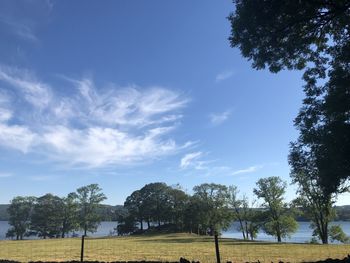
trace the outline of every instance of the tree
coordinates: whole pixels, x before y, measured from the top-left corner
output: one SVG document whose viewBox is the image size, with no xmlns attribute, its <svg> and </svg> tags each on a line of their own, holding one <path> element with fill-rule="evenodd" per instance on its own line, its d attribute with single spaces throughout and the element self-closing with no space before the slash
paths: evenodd
<svg viewBox="0 0 350 263">
<path fill-rule="evenodd" d="M 304 89 L 306 96 L 301 110 L 295 123 L 300 133 L 298 141 L 308 152 L 313 154 L 319 175 L 320 184 L 325 192 L 332 193 L 342 192 L 347 189 L 342 187 L 350 176 L 350 50 L 350 32 L 349 28 L 350 10 L 350 2 L 345 0 L 335 1 L 322 0 L 318 1 L 296 1 L 292 0 L 284 1 L 275 0 L 263 1 L 235 0 L 237 10 L 228 17 L 231 23 L 231 35 L 229 39 L 232 47 L 238 47 L 241 51 L 242 55 L 252 61 L 252 66 L 257 69 L 268 67 L 271 72 L 277 72 L 283 69 L 305 69 L 303 77 L 305 84 Z"/>
<path fill-rule="evenodd" d="M 160 226 L 162 222 L 169 221 L 170 207 L 169 202 L 169 191 L 168 193 L 169 187 L 164 183 L 157 182 L 153 183 L 147 184 L 140 190 L 141 192 L 143 203 L 142 207 L 145 214 L 148 225 L 148 228 L 150 228 L 150 221 L 157 222 L 158 226 Z"/>
<path fill-rule="evenodd" d="M 350 240 L 350 238 L 347 236 L 339 225 L 335 225 L 330 227 L 330 237 L 332 242 L 337 241 L 343 243 L 348 243 Z"/>
<path fill-rule="evenodd" d="M 185 220 L 185 227 L 192 235 L 193 231 L 199 235 L 206 235 L 207 233 L 208 218 L 208 214 L 206 212 L 206 207 L 204 203 L 199 197 L 200 196 L 190 196 L 188 202 L 185 207 L 184 216 L 187 220 Z"/>
<path fill-rule="evenodd" d="M 170 209 L 169 210 L 170 214 L 169 215 L 170 222 L 174 224 L 176 229 L 181 231 L 184 229 L 186 220 L 185 213 L 186 207 L 189 201 L 189 196 L 183 191 L 179 185 L 175 186 L 177 187 L 170 187 L 168 190 L 169 199 L 168 200 Z"/>
<path fill-rule="evenodd" d="M 318 167 L 315 163 L 315 158 L 312 152 L 306 151 L 303 146 L 297 143 L 292 143 L 289 158 L 289 163 L 291 167 L 291 173 L 292 183 L 297 185 L 297 192 L 299 195 L 295 202 L 301 209 L 306 217 L 312 221 L 311 227 L 312 227 L 314 231 L 313 235 L 319 238 L 323 244 L 328 244 L 329 228 L 329 224 L 335 216 L 333 206 L 336 199 L 336 195 L 323 190 L 322 186 L 320 182 Z"/>
<path fill-rule="evenodd" d="M 286 182 L 282 181 L 279 177 L 260 178 L 257 183 L 257 188 L 254 188 L 254 193 L 258 198 L 262 198 L 264 202 L 263 206 L 267 209 L 268 217 L 268 221 L 264 225 L 264 229 L 267 234 L 272 235 L 277 237 L 278 242 L 282 242 L 282 238 L 286 237 L 297 230 L 297 223 L 291 215 L 289 215 L 286 203 L 284 201 L 284 197 L 286 186 Z"/>
<path fill-rule="evenodd" d="M 63 203 L 62 199 L 57 196 L 51 194 L 47 194 L 38 198 L 37 199 L 33 209 L 33 213 L 31 219 L 31 226 L 30 228 L 33 233 L 45 239 L 48 237 L 50 238 L 59 236 L 61 232 L 62 215 L 63 207 Z"/>
<path fill-rule="evenodd" d="M 117 230 L 118 236 L 128 235 L 133 233 L 137 230 L 135 218 L 131 215 L 127 213 L 128 214 L 120 215 L 119 214 L 118 220 L 118 224 L 115 230 Z"/>
<path fill-rule="evenodd" d="M 78 229 L 78 209 L 79 207 L 77 201 L 77 197 L 76 193 L 69 193 L 68 196 L 62 199 L 63 203 L 62 208 L 62 220 L 61 233 L 61 237 L 64 238 L 66 234 L 67 234 L 71 231 Z"/>
<path fill-rule="evenodd" d="M 210 235 L 214 235 L 216 233 L 220 233 L 221 230 L 227 228 L 231 222 L 232 218 L 232 214 L 229 209 L 228 205 L 228 201 L 229 197 L 228 189 L 225 185 L 210 183 L 212 184 L 204 183 L 193 188 L 194 196 L 203 216 L 200 223 L 204 229 L 208 231 Z"/>
<path fill-rule="evenodd" d="M 8 222 L 11 227 L 8 231 L 6 235 L 8 237 L 14 237 L 18 240 L 22 240 L 25 235 L 26 235 L 30 225 L 30 220 L 33 208 L 34 203 L 36 198 L 34 197 L 27 197 L 17 196 L 11 200 L 11 203 L 7 210 L 9 214 L 9 222 Z"/>
<path fill-rule="evenodd" d="M 239 199 L 238 195 L 239 191 L 237 187 L 238 186 L 229 186 L 229 204 L 231 209 L 233 209 L 233 214 L 234 212 L 235 219 L 237 219 L 240 225 L 239 229 L 242 233 L 243 237 L 243 239 L 248 239 L 248 236 L 247 229 L 245 226 L 245 218 L 247 210 L 246 208 L 248 207 L 246 199 Z"/>
<path fill-rule="evenodd" d="M 130 217 L 133 217 L 135 221 L 138 221 L 140 225 L 141 231 L 143 231 L 143 221 L 145 216 L 144 212 L 144 208 L 142 195 L 140 190 L 135 190 L 131 195 L 127 197 L 125 203 L 124 201 L 124 206 L 128 211 L 128 221 L 131 221 Z M 125 217 L 121 217 L 122 219 Z M 119 218 L 118 221 L 119 223 Z"/>
<path fill-rule="evenodd" d="M 239 221 L 239 226 L 238 230 L 242 232 L 243 239 L 249 239 L 254 240 L 258 233 L 262 223 L 263 219 L 260 212 L 256 209 L 254 209 L 255 201 L 251 202 L 251 207 L 249 207 L 249 202 L 248 198 L 245 194 L 240 198 L 238 197 L 239 191 L 237 186 L 229 186 L 229 201 L 230 209 L 232 209 L 235 219 Z"/>
<path fill-rule="evenodd" d="M 106 197 L 101 191 L 103 190 L 96 184 L 89 184 L 91 185 L 84 186 L 77 189 L 76 193 L 76 197 L 78 201 L 79 209 L 79 214 L 78 218 L 80 227 L 84 230 L 84 235 L 87 235 L 87 232 L 95 232 L 100 222 L 100 217 L 97 212 L 97 210 L 100 205 L 100 203 L 106 199 Z"/>
</svg>

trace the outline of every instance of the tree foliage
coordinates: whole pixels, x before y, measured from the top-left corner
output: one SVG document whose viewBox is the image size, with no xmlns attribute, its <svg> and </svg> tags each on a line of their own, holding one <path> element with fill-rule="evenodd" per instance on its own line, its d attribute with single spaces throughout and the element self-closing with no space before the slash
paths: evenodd
<svg viewBox="0 0 350 263">
<path fill-rule="evenodd" d="M 288 236 L 297 230 L 297 223 L 294 218 L 290 215 L 290 211 L 284 201 L 284 196 L 286 188 L 286 182 L 282 181 L 279 177 L 260 178 L 257 183 L 257 188 L 254 189 L 254 192 L 257 197 L 265 200 L 263 205 L 267 210 L 267 216 L 268 220 L 264 225 L 264 229 L 267 234 L 275 236 L 280 243 L 283 237 L 284 238 Z"/>
<path fill-rule="evenodd" d="M 238 220 L 239 226 L 238 230 L 242 232 L 243 239 L 249 239 L 254 240 L 258 233 L 263 221 L 262 214 L 258 209 L 254 209 L 255 201 L 250 204 L 248 198 L 245 194 L 240 198 L 238 195 L 239 191 L 237 186 L 229 186 L 229 206 L 232 211 L 234 216 L 234 220 Z"/>
<path fill-rule="evenodd" d="M 208 231 L 210 235 L 214 235 L 215 233 L 219 233 L 222 229 L 226 229 L 229 225 L 232 219 L 232 214 L 229 209 L 228 205 L 228 201 L 229 197 L 228 189 L 225 185 L 204 183 L 193 188 L 194 193 L 194 197 L 197 201 L 203 215 L 201 225 L 204 230 Z"/>
<path fill-rule="evenodd" d="M 8 237 L 14 237 L 18 240 L 23 238 L 28 232 L 30 226 L 30 222 L 34 203 L 36 198 L 34 197 L 25 197 L 17 196 L 11 200 L 11 204 L 8 208 L 9 218 L 8 224 L 11 225 L 6 235 Z"/>
<path fill-rule="evenodd" d="M 87 235 L 87 232 L 95 232 L 101 220 L 101 219 L 97 211 L 102 201 L 106 200 L 106 196 L 102 193 L 102 189 L 96 184 L 89 184 L 91 185 L 84 186 L 77 189 L 75 196 L 77 200 L 79 208 L 79 213 L 78 218 L 80 227 L 84 230 L 84 235 Z"/>
<path fill-rule="evenodd" d="M 33 233 L 40 237 L 45 239 L 48 237 L 50 238 L 55 237 L 59 237 L 61 230 L 61 226 L 63 214 L 63 207 L 64 205 L 62 199 L 57 196 L 51 194 L 47 194 L 40 197 L 36 200 L 31 218 L 31 223 L 30 228 Z"/>
<path fill-rule="evenodd" d="M 314 235 L 321 240 L 323 244 L 328 244 L 329 228 L 329 223 L 334 219 L 335 215 L 333 206 L 336 199 L 336 195 L 323 190 L 323 188 L 320 182 L 318 167 L 315 164 L 315 159 L 313 153 L 305 150 L 299 143 L 292 143 L 289 157 L 289 161 L 291 168 L 291 173 L 292 183 L 297 185 L 297 192 L 300 196 L 295 200 L 295 204 L 303 211 L 305 217 L 312 221 L 311 227 L 313 228 Z"/>
<path fill-rule="evenodd" d="M 231 35 L 229 39 L 232 47 L 238 47 L 241 51 L 242 55 L 252 61 L 253 67 L 257 69 L 268 67 L 270 71 L 277 72 L 283 69 L 305 69 L 303 77 L 305 84 L 304 89 L 306 96 L 299 114 L 295 121 L 296 126 L 300 133 L 297 143 L 314 156 L 314 163 L 318 170 L 320 183 L 324 191 L 332 194 L 346 189 L 342 187 L 350 177 L 350 34 L 349 26 L 350 16 L 350 2 L 345 0 L 333 1 L 322 0 L 318 1 L 296 1 L 292 0 L 284 1 L 274 0 L 264 1 L 236 0 L 236 11 L 229 16 L 232 28 Z"/>
<path fill-rule="evenodd" d="M 342 229 L 339 225 L 334 225 L 330 227 L 330 238 L 332 242 L 337 241 L 343 243 L 349 243 L 350 241 L 350 237 L 346 235 Z"/>
</svg>

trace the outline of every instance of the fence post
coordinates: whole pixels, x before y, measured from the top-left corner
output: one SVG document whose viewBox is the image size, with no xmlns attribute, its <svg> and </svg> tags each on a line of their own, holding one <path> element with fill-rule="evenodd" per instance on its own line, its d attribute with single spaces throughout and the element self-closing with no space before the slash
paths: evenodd
<svg viewBox="0 0 350 263">
<path fill-rule="evenodd" d="M 220 263 L 220 255 L 219 246 L 218 239 L 218 235 L 215 231 L 214 237 L 215 241 L 215 245 L 216 255 L 217 263 Z"/>
<path fill-rule="evenodd" d="M 83 262 L 84 260 L 84 249 L 85 235 L 82 235 L 81 246 L 81 256 L 80 261 Z"/>
</svg>

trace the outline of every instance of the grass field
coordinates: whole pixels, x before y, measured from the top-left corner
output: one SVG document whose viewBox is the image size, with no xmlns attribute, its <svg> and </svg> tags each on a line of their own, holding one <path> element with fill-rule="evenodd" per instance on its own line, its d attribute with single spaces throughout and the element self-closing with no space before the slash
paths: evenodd
<svg viewBox="0 0 350 263">
<path fill-rule="evenodd" d="M 215 262 L 215 254 L 213 238 L 186 234 L 170 234 L 166 235 L 139 236 L 91 239 L 87 238 L 85 242 L 85 260 L 115 261 L 116 260 L 177 260 L 181 257 L 202 262 Z M 238 262 L 255 261 L 259 260 L 262 262 L 278 262 L 279 260 L 291 262 L 314 261 L 329 258 L 344 258 L 350 251 L 350 245 L 323 245 L 301 244 L 282 244 L 259 242 L 243 242 L 238 240 L 228 239 L 220 239 L 220 249 L 222 262 L 229 261 Z M 0 259 L 8 259 L 17 260 L 23 262 L 40 260 L 47 261 L 79 260 L 81 240 L 76 238 L 69 238 L 67 239 L 33 240 L 15 241 L 0 241 Z"/>
</svg>

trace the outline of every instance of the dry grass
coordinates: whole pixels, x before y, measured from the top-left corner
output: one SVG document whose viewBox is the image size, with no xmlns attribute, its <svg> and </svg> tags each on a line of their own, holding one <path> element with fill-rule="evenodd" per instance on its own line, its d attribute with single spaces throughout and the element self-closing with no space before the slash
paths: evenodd
<svg viewBox="0 0 350 263">
<path fill-rule="evenodd" d="M 85 246 L 85 260 L 115 261 L 118 260 L 177 260 L 181 257 L 202 262 L 215 262 L 215 255 L 213 238 L 186 234 L 169 234 L 167 235 L 137 236 L 93 239 L 86 239 Z M 220 239 L 220 247 L 222 262 L 229 261 L 238 262 L 255 261 L 259 260 L 262 262 L 277 262 L 280 260 L 287 262 L 296 262 L 322 260 L 328 258 L 344 258 L 350 251 L 350 245 L 323 245 L 301 244 L 282 244 L 259 242 L 243 242 L 238 240 L 228 239 Z M 80 260 L 80 248 L 81 240 L 76 238 L 71 238 L 67 239 L 36 240 L 16 241 L 0 241 L 0 259 L 8 259 L 17 260 L 23 262 L 40 260 L 43 261 L 53 261 L 76 260 Z"/>
</svg>

